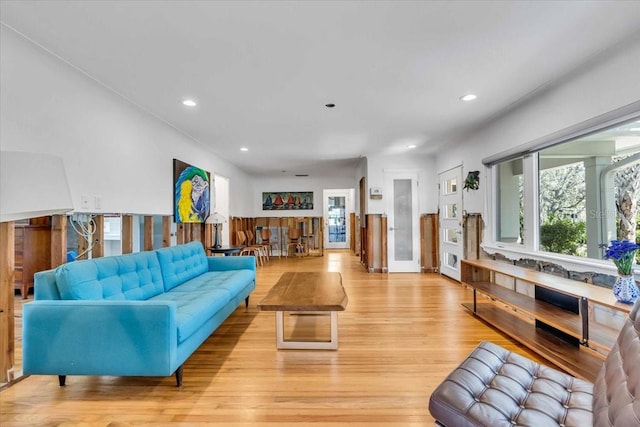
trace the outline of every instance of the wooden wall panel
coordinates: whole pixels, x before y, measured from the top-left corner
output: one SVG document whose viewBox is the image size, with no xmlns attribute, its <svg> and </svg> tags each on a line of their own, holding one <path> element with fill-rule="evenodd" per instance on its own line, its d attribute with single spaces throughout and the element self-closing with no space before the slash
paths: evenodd
<svg viewBox="0 0 640 427">
<path fill-rule="evenodd" d="M 463 258 L 472 260 L 480 258 L 480 245 L 482 237 L 483 225 L 482 217 L 480 213 L 468 213 L 463 220 L 463 231 L 464 235 L 463 250 Z"/>
<path fill-rule="evenodd" d="M 51 242 L 51 268 L 54 268 L 65 263 L 66 263 L 67 241 L 67 215 L 52 215 Z"/>
<path fill-rule="evenodd" d="M 77 260 L 84 260 L 88 259 L 88 255 L 89 243 L 87 240 L 86 236 L 83 234 L 79 234 L 77 240 L 77 251 L 78 255 Z"/>
<path fill-rule="evenodd" d="M 421 269 L 425 272 L 439 272 L 439 218 L 437 213 L 421 214 L 420 221 L 420 234 L 421 256 Z"/>
<path fill-rule="evenodd" d="M 97 215 L 94 217 L 95 229 L 93 239 L 94 244 L 91 251 L 92 255 L 92 258 L 98 258 L 104 256 L 104 215 Z"/>
<path fill-rule="evenodd" d="M 154 225 L 153 216 L 145 216 L 143 221 L 144 225 L 143 236 L 144 234 L 143 251 L 149 251 L 154 249 L 154 244 L 153 240 L 154 236 Z"/>
<path fill-rule="evenodd" d="M 14 329 L 14 269 L 15 233 L 14 222 L 10 221 L 0 223 L 0 383 L 10 381 L 9 374 L 12 370 L 14 365 L 15 334 Z"/>
<path fill-rule="evenodd" d="M 169 247 L 171 244 L 171 228 L 173 217 L 171 216 L 164 216 L 162 219 L 162 235 L 163 237 L 162 242 L 162 246 L 165 247 Z"/>
<path fill-rule="evenodd" d="M 133 253 L 133 215 L 122 215 L 122 253 L 124 254 Z"/>
<path fill-rule="evenodd" d="M 206 251 L 214 245 L 214 228 L 213 224 L 208 223 L 204 223 L 204 228 L 203 245 Z"/>
<path fill-rule="evenodd" d="M 350 244 L 350 249 L 352 253 L 357 254 L 356 240 L 356 214 L 352 211 L 349 216 Z"/>
<path fill-rule="evenodd" d="M 388 241 L 387 216 L 383 214 L 380 219 L 381 244 L 381 268 L 382 272 L 388 272 Z"/>
<path fill-rule="evenodd" d="M 176 244 L 178 245 L 182 244 L 187 243 L 186 239 L 186 235 L 185 224 L 183 223 L 177 223 L 176 228 Z"/>
<path fill-rule="evenodd" d="M 374 215 L 370 214 L 365 215 L 367 219 L 366 236 L 366 241 L 367 245 L 365 253 L 366 257 L 365 266 L 369 272 L 374 272 Z"/>
</svg>

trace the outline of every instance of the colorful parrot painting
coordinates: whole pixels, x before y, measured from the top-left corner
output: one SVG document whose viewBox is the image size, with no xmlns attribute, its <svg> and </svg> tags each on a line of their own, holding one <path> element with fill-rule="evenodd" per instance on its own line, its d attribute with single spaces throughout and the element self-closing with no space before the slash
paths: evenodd
<svg viewBox="0 0 640 427">
<path fill-rule="evenodd" d="M 176 223 L 204 223 L 210 212 L 210 196 L 209 173 L 199 168 L 182 163 L 186 166 L 180 173 L 175 181 L 175 210 L 174 214 Z M 174 167 L 174 174 L 177 173 L 180 161 L 175 161 L 178 162 Z"/>
</svg>

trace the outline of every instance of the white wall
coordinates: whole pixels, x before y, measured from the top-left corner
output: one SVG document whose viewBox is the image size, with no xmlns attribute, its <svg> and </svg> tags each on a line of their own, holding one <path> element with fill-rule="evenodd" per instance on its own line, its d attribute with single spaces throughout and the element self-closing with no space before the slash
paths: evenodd
<svg viewBox="0 0 640 427">
<path fill-rule="evenodd" d="M 281 217 L 286 216 L 295 217 L 316 216 L 321 217 L 324 215 L 323 200 L 323 190 L 328 189 L 347 189 L 356 188 L 357 184 L 352 177 L 264 177 L 254 178 L 253 186 L 252 209 L 251 216 L 256 217 Z M 262 210 L 262 192 L 308 192 L 310 191 L 314 193 L 314 205 L 313 209 L 305 210 L 280 210 L 276 211 Z"/>
<path fill-rule="evenodd" d="M 252 181 L 250 177 L 228 162 L 216 156 L 202 145 L 139 108 L 69 65 L 28 41 L 3 25 L 0 29 L 0 149 L 7 150 L 52 153 L 63 158 L 75 209 L 79 212 L 103 212 L 166 215 L 173 214 L 172 189 L 172 159 L 176 158 L 230 178 L 230 193 L 234 195 L 229 214 L 236 216 L 250 216 L 253 212 L 251 194 L 247 194 L 246 188 L 251 188 Z M 89 209 L 81 209 L 81 195 L 92 195 Z M 101 197 L 101 209 L 95 209 L 92 196 Z"/>
<path fill-rule="evenodd" d="M 463 162 L 463 178 L 470 170 L 480 170 L 480 189 L 476 191 L 464 192 L 464 208 L 469 212 L 481 212 L 485 215 L 485 190 L 490 183 L 486 182 L 487 174 L 481 160 L 489 156 L 538 139 L 640 100 L 640 35 L 625 44 L 596 58 L 558 83 L 542 90 L 535 97 L 513 109 L 503 116 L 470 133 L 464 138 L 451 142 L 458 145 L 449 146 L 438 153 L 436 161 L 437 172 L 441 172 Z M 476 102 L 482 102 L 481 96 Z"/>
<path fill-rule="evenodd" d="M 387 212 L 388 200 L 383 193 L 382 200 L 373 200 L 369 198 L 369 190 L 373 187 L 385 188 L 385 170 L 390 171 L 407 170 L 418 172 L 419 213 L 437 212 L 437 176 L 435 172 L 435 158 L 428 156 L 418 156 L 409 154 L 393 156 L 367 156 L 367 178 L 366 182 L 367 200 L 367 213 L 372 214 L 382 214 Z"/>
</svg>

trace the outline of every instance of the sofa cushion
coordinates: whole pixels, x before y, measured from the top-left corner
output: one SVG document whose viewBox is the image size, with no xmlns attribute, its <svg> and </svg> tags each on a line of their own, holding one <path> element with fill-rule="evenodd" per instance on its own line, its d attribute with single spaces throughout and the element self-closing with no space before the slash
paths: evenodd
<svg viewBox="0 0 640 427">
<path fill-rule="evenodd" d="M 57 268 L 55 274 L 57 286 L 62 299 L 77 300 L 146 300 L 165 291 L 158 258 L 154 252 L 136 253 L 67 263 Z"/>
<path fill-rule="evenodd" d="M 160 262 L 165 291 L 168 291 L 181 284 L 208 271 L 208 264 L 204 248 L 200 242 L 192 242 L 187 244 L 171 247 L 162 248 L 155 251 Z"/>
<path fill-rule="evenodd" d="M 173 289 L 172 292 L 191 292 L 214 288 L 219 289 L 223 289 L 227 291 L 232 295 L 238 294 L 249 284 L 255 279 L 255 273 L 251 270 L 231 270 L 227 271 L 215 271 L 207 272 L 186 282 L 180 286 Z"/>
<path fill-rule="evenodd" d="M 188 338 L 195 332 L 200 329 L 205 322 L 212 317 L 229 302 L 231 297 L 228 291 L 221 289 L 211 289 L 189 292 L 176 292 L 172 291 L 155 296 L 152 300 L 159 301 L 172 301 L 176 303 L 176 320 L 178 339 L 179 344 Z"/>
<path fill-rule="evenodd" d="M 246 286 L 254 280 L 254 273 L 250 270 L 237 270 L 233 271 L 217 271 L 207 272 L 175 287 L 165 294 L 157 296 L 153 299 L 176 301 L 177 307 L 178 343 L 188 338 L 196 331 L 210 318 L 236 295 L 240 293 Z"/>
</svg>

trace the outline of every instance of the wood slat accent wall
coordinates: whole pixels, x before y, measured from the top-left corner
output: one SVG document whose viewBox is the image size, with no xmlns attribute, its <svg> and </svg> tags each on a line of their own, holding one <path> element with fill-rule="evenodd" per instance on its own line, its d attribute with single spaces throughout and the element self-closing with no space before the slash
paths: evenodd
<svg viewBox="0 0 640 427">
<path fill-rule="evenodd" d="M 254 234 L 253 239 L 248 243 L 255 244 L 257 236 L 256 227 L 278 227 L 280 235 L 277 237 L 285 249 L 287 242 L 285 229 L 297 227 L 302 229 L 304 236 L 312 235 L 310 239 L 313 248 L 310 252 L 311 255 L 323 255 L 324 251 L 324 226 L 322 217 L 263 217 L 249 218 L 231 217 L 229 220 L 229 228 L 231 245 L 237 245 L 237 231 L 244 231 L 251 230 Z"/>
</svg>

